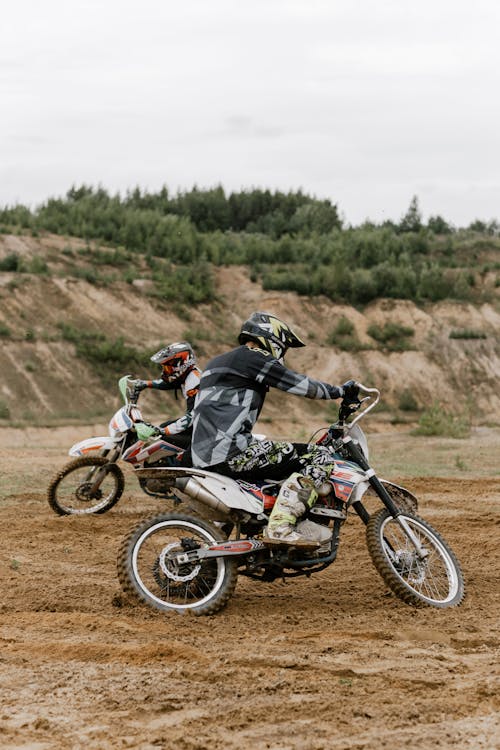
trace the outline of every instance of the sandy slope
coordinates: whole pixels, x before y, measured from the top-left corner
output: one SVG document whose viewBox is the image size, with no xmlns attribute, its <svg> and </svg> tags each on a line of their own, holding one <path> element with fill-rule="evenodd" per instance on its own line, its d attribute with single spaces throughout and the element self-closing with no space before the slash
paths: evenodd
<svg viewBox="0 0 500 750">
<path fill-rule="evenodd" d="M 159 503 L 138 493 L 131 477 L 124 497 L 110 514 L 92 518 L 58 518 L 49 510 L 44 494 L 48 476 L 62 465 L 69 436 L 66 430 L 45 446 L 13 446 L 2 430 L 0 468 L 2 477 L 0 574 L 3 588 L 0 609 L 0 745 L 6 750 L 21 748 L 37 750 L 125 748 L 195 750 L 211 747 L 293 750 L 403 748 L 500 748 L 499 584 L 498 531 L 499 479 L 409 479 L 406 484 L 420 497 L 422 514 L 442 532 L 462 558 L 469 594 L 460 609 L 444 611 L 414 610 L 390 596 L 369 561 L 361 525 L 355 518 L 345 527 L 338 560 L 331 568 L 311 579 L 264 585 L 241 579 L 227 610 L 208 618 L 166 616 L 128 604 L 118 589 L 114 562 L 119 541 L 138 517 L 158 511 Z"/>
</svg>

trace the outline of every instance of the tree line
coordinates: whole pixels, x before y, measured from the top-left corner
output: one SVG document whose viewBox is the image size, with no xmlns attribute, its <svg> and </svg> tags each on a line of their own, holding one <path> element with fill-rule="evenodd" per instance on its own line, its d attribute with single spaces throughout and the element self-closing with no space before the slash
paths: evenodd
<svg viewBox="0 0 500 750">
<path fill-rule="evenodd" d="M 499 250 L 499 223 L 476 221 L 464 229 L 457 229 L 440 216 L 433 216 L 424 224 L 416 196 L 399 222 L 386 221 L 381 224 L 366 222 L 357 227 L 345 226 L 335 204 L 306 195 L 300 191 L 284 193 L 257 189 L 226 194 L 222 187 L 204 190 L 196 189 L 171 195 L 165 187 L 156 193 L 136 189 L 123 195 L 112 195 L 104 189 L 84 186 L 71 188 L 64 197 L 50 199 L 33 210 L 23 205 L 0 207 L 0 231 L 11 231 L 13 227 L 34 233 L 47 232 L 76 237 L 144 255 L 153 270 L 166 262 L 183 285 L 191 287 L 191 301 L 207 301 L 215 296 L 215 288 L 207 282 L 212 265 L 244 264 L 250 266 L 253 280 L 260 280 L 265 289 L 291 290 L 308 295 L 324 294 L 334 301 L 364 304 L 379 296 L 417 300 L 474 299 L 485 293 L 478 275 L 487 268 L 477 267 L 482 249 Z M 173 282 L 164 284 L 164 295 L 175 294 Z"/>
</svg>

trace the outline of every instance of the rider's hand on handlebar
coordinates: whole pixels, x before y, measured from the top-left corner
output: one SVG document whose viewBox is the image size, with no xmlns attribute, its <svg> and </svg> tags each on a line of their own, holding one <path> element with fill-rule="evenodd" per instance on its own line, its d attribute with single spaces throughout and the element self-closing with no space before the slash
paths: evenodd
<svg viewBox="0 0 500 750">
<path fill-rule="evenodd" d="M 351 379 L 345 382 L 342 386 L 344 398 L 348 398 L 350 400 L 358 398 L 359 392 L 359 385 L 356 381 Z"/>
<path fill-rule="evenodd" d="M 345 382 L 342 386 L 343 390 L 343 403 L 347 406 L 351 405 L 358 406 L 360 402 L 359 399 L 359 385 L 355 380 L 350 380 Z"/>
<path fill-rule="evenodd" d="M 136 380 L 130 380 L 131 384 L 136 392 L 139 393 L 146 388 L 147 388 L 147 381 L 139 379 L 134 379 Z"/>
</svg>

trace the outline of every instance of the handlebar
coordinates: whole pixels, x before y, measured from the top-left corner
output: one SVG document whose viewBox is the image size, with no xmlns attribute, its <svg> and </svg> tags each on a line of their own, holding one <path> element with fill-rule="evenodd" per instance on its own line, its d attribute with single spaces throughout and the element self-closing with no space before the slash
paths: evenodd
<svg viewBox="0 0 500 750">
<path fill-rule="evenodd" d="M 359 391 L 368 394 L 364 399 L 360 399 L 360 405 L 358 409 L 360 408 L 362 403 L 371 399 L 373 394 L 375 394 L 375 399 L 368 405 L 350 422 L 350 426 L 353 426 L 355 424 L 377 405 L 380 399 L 380 391 L 375 388 L 369 388 L 360 383 L 357 384 Z"/>
<path fill-rule="evenodd" d="M 375 408 L 380 400 L 380 391 L 376 388 L 368 388 L 361 383 L 357 383 L 358 391 L 368 394 L 366 397 L 361 399 L 357 402 L 351 402 L 350 407 L 350 411 L 356 411 L 361 408 L 361 404 L 366 401 L 371 401 L 373 394 L 375 397 L 371 404 L 363 408 L 362 412 L 349 423 L 351 427 L 368 414 L 368 412 Z M 340 414 L 342 414 L 342 407 L 349 409 L 349 403 L 345 404 L 343 399 L 340 409 Z M 345 417 L 341 421 L 345 422 Z M 356 405 L 354 409 L 354 405 Z"/>
</svg>

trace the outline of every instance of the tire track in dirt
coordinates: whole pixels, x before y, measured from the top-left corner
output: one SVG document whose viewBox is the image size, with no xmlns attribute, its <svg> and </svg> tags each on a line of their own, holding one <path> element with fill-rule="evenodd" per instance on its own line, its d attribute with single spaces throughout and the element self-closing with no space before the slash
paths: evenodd
<svg viewBox="0 0 500 750">
<path fill-rule="evenodd" d="M 119 589 L 115 569 L 116 552 L 123 536 L 141 516 L 159 511 L 156 501 L 128 491 L 113 512 L 98 518 L 58 518 L 51 512 L 41 491 L 14 493 L 0 503 L 0 522 L 4 533 L 0 555 L 2 598 L 0 605 L 0 678 L 2 685 L 0 740 L 4 748 L 30 747 L 45 750 L 122 748 L 196 750 L 210 746 L 262 750 L 322 750 L 326 747 L 377 750 L 390 747 L 449 748 L 500 748 L 499 586 L 500 563 L 497 555 L 499 479 L 471 480 L 412 478 L 403 481 L 419 498 L 422 516 L 436 525 L 457 552 L 464 568 L 469 595 L 457 610 L 437 611 L 407 607 L 388 592 L 370 563 L 360 522 L 351 517 L 344 528 L 337 562 L 322 574 L 303 580 L 265 585 L 241 578 L 233 599 L 222 613 L 206 618 L 167 616 L 128 602 Z M 52 457 L 54 471 L 62 463 Z M 9 472 L 16 469 L 9 455 Z"/>
</svg>

